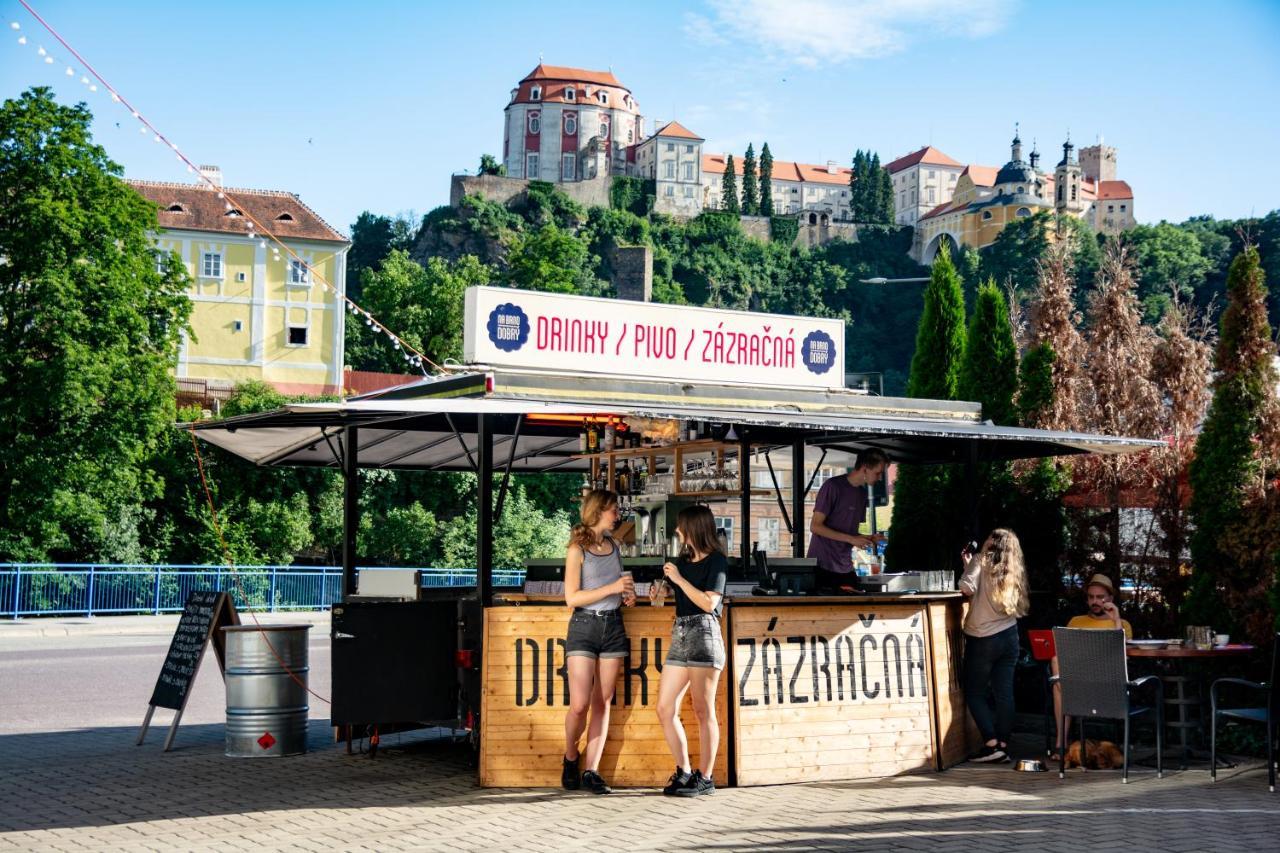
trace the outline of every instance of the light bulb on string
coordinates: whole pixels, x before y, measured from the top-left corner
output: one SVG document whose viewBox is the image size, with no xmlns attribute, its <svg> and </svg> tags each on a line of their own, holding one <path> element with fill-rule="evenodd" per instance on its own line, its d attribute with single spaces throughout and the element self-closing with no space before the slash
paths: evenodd
<svg viewBox="0 0 1280 853">
<path fill-rule="evenodd" d="M 54 60 L 52 56 L 45 55 L 45 63 L 48 64 L 53 64 Z"/>
<path fill-rule="evenodd" d="M 42 46 L 41 45 L 38 49 L 38 55 L 43 56 L 47 55 L 47 53 L 46 49 Z"/>
<path fill-rule="evenodd" d="M 148 129 L 144 126 L 140 126 L 139 128 L 139 132 L 145 135 L 147 132 L 148 134 Z"/>
<path fill-rule="evenodd" d="M 162 142 L 162 139 L 158 134 L 154 136 L 154 142 L 158 143 Z"/>
<path fill-rule="evenodd" d="M 68 66 L 65 71 L 66 76 L 74 76 L 75 74 L 74 69 Z"/>
<path fill-rule="evenodd" d="M 83 84 L 88 85 L 90 81 L 88 77 L 83 75 L 82 75 L 79 81 Z"/>
<path fill-rule="evenodd" d="M 11 29 L 16 30 L 20 30 L 21 26 L 19 22 L 15 21 L 10 23 Z"/>
<path fill-rule="evenodd" d="M 18 44 L 23 45 L 27 44 L 27 38 L 24 36 L 19 36 L 18 40 Z"/>
<path fill-rule="evenodd" d="M 98 88 L 96 84 L 89 84 L 88 88 L 90 92 L 95 92 L 99 89 Z"/>
<path fill-rule="evenodd" d="M 120 97 L 116 92 L 112 91 L 111 96 L 113 102 L 120 102 Z"/>
</svg>

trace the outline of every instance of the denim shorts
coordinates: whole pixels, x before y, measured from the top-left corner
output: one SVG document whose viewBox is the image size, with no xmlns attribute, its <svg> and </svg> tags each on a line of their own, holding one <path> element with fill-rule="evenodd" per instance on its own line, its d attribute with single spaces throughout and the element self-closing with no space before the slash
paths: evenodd
<svg viewBox="0 0 1280 853">
<path fill-rule="evenodd" d="M 726 654 L 720 624 L 716 617 L 708 613 L 676 618 L 673 626 L 671 644 L 664 663 L 671 665 L 723 669 L 726 662 Z"/>
<path fill-rule="evenodd" d="M 629 653 L 630 646 L 619 609 L 596 611 L 578 608 L 571 615 L 566 640 L 566 656 L 581 656 L 593 658 L 625 658 Z"/>
</svg>

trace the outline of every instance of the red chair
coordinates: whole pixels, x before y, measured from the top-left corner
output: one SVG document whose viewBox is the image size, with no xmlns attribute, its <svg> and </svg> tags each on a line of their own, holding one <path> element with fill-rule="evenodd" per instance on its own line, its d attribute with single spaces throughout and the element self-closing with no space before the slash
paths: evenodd
<svg viewBox="0 0 1280 853">
<path fill-rule="evenodd" d="M 1057 722 L 1054 720 L 1052 690 L 1050 685 L 1051 663 L 1056 653 L 1052 629 L 1043 630 L 1027 630 L 1027 637 L 1032 658 L 1043 664 L 1044 672 L 1043 688 L 1045 697 L 1044 714 L 1044 725 L 1046 741 L 1046 752 L 1052 749 Z"/>
</svg>

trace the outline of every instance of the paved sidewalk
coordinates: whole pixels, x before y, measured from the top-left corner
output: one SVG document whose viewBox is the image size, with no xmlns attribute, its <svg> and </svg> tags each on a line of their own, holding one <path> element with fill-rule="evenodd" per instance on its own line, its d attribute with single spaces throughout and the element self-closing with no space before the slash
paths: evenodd
<svg viewBox="0 0 1280 853">
<path fill-rule="evenodd" d="M 142 636 L 172 634 L 178 623 L 179 613 L 156 615 L 107 615 L 91 617 L 26 617 L 19 619 L 0 619 L 0 646 L 7 639 L 16 638 L 112 635 L 131 635 Z M 253 624 L 254 617 L 263 624 L 307 624 L 329 626 L 329 611 L 300 611 L 269 613 L 240 613 L 242 623 Z"/>
<path fill-rule="evenodd" d="M 1227 771 L 1211 786 L 1204 771 L 1171 772 L 1159 781 L 1150 769 L 1138 768 L 1127 786 L 1112 772 L 1023 774 L 1001 767 L 961 767 L 950 771 L 860 782 L 806 784 L 723 790 L 708 798 L 691 801 L 664 798 L 654 790 L 620 791 L 607 798 L 549 790 L 478 789 L 466 747 L 390 735 L 377 759 L 346 754 L 331 742 L 327 726 L 311 725 L 311 754 L 289 759 L 229 759 L 222 756 L 222 725 L 183 726 L 179 749 L 164 755 L 156 742 L 134 747 L 135 728 L 0 735 L 0 849 L 27 850 L 273 850 L 637 850 L 832 850 L 1007 851 L 1011 850 L 1238 851 L 1260 852 L 1280 848 L 1280 799 L 1268 793 L 1261 767 Z"/>
</svg>

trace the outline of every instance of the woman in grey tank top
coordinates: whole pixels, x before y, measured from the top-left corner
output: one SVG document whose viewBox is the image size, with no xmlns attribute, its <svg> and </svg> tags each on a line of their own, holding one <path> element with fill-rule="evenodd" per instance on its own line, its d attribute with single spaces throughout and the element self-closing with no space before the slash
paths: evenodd
<svg viewBox="0 0 1280 853">
<path fill-rule="evenodd" d="M 572 611 L 565 645 L 570 699 L 565 721 L 566 744 L 562 772 L 562 786 L 571 791 L 583 786 L 597 795 L 612 791 L 599 774 L 598 769 L 606 740 L 613 693 L 629 648 L 619 606 L 635 603 L 634 585 L 629 574 L 623 574 L 620 550 L 609 534 L 619 521 L 618 495 L 608 490 L 593 490 L 583 498 L 580 523 L 573 528 L 566 555 L 565 600 Z M 580 752 L 579 745 L 590 711 L 586 750 Z M 579 759 L 585 759 L 585 768 L 579 776 Z"/>
</svg>

